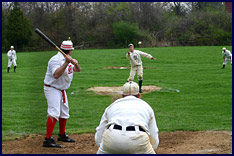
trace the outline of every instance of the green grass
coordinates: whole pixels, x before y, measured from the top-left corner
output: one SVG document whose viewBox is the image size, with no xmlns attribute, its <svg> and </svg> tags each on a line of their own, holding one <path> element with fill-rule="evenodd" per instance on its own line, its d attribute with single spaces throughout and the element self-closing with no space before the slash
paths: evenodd
<svg viewBox="0 0 234 156">
<path fill-rule="evenodd" d="M 149 48 L 140 48 L 141 50 L 149 53 L 156 57 L 157 61 L 150 60 L 146 58 L 142 58 L 144 67 L 155 67 L 152 69 L 144 69 L 144 76 L 143 85 L 154 85 L 162 87 L 162 90 L 142 95 L 142 98 L 151 105 L 155 112 L 158 127 L 160 131 L 172 131 L 183 130 L 187 131 L 210 130 L 232 130 L 232 68 L 230 64 L 227 64 L 226 69 L 222 70 L 222 57 L 221 53 L 222 47 L 218 46 L 206 46 L 202 47 L 171 47 Z M 13 68 L 7 74 L 7 58 L 6 54 L 2 54 L 2 128 L 3 140 L 27 134 L 46 134 L 47 109 L 47 105 L 43 90 L 43 82 L 49 59 L 58 52 L 55 51 L 49 52 L 31 52 L 17 53 L 17 73 L 13 73 Z M 130 66 L 129 62 L 125 56 L 128 49 L 101 49 L 97 50 L 74 50 L 72 56 L 78 60 L 82 70 L 80 73 L 75 73 L 71 86 L 67 91 L 69 101 L 71 118 L 68 120 L 66 129 L 67 133 L 83 133 L 94 132 L 100 121 L 102 115 L 106 107 L 112 103 L 112 98 L 109 96 L 104 96 L 97 95 L 86 89 L 96 86 L 122 86 L 126 81 L 129 75 L 129 69 L 124 70 L 116 69 L 103 69 L 104 67 L 119 66 Z M 58 125 L 57 123 L 53 134 L 58 134 Z M 227 47 L 228 50 L 233 47 Z"/>
</svg>

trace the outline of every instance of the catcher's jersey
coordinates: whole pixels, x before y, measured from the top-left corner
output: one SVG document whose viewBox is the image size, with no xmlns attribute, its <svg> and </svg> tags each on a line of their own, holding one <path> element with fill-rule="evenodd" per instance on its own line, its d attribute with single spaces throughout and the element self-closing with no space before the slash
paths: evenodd
<svg viewBox="0 0 234 156">
<path fill-rule="evenodd" d="M 16 52 L 15 50 L 9 50 L 7 54 L 9 60 L 10 59 L 15 59 L 16 60 L 17 59 Z"/>
<path fill-rule="evenodd" d="M 64 73 L 57 79 L 55 79 L 53 75 L 55 71 L 65 63 L 65 59 L 63 55 L 59 52 L 55 55 L 49 60 L 47 70 L 44 81 L 44 84 L 50 85 L 56 88 L 61 90 L 65 90 L 69 88 L 72 80 L 73 78 L 73 69 L 74 65 L 70 63 L 68 65 Z"/>
<path fill-rule="evenodd" d="M 159 143 L 158 132 L 158 127 L 157 127 L 153 109 L 151 108 L 149 104 L 142 100 L 133 96 L 128 96 L 117 100 L 108 107 L 106 109 L 102 117 L 99 125 L 96 129 L 95 140 L 97 145 L 100 145 L 105 128 L 112 124 L 115 124 L 120 125 L 125 127 L 130 126 L 140 126 L 145 130 L 147 134 L 151 135 L 156 142 L 152 147 L 156 149 Z"/>
<path fill-rule="evenodd" d="M 135 66 L 142 65 L 141 56 L 146 57 L 150 59 L 152 58 L 152 55 L 149 54 L 138 50 L 134 50 L 133 52 L 130 52 L 130 57 L 127 52 L 126 56 L 130 61 L 131 66 Z"/>
<path fill-rule="evenodd" d="M 223 58 L 224 57 L 229 59 L 230 57 L 231 56 L 232 56 L 231 52 L 228 50 L 224 51 L 226 52 L 222 51 Z"/>
</svg>

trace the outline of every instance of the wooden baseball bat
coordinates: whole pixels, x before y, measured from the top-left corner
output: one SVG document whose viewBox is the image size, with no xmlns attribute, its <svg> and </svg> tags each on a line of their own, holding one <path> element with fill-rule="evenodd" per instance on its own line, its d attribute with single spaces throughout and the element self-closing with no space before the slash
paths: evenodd
<svg viewBox="0 0 234 156">
<path fill-rule="evenodd" d="M 48 42 L 50 44 L 54 47 L 60 52 L 61 52 L 64 57 L 68 56 L 54 43 L 54 42 L 50 40 L 51 39 L 47 36 L 37 28 L 36 27 L 35 32 Z"/>
</svg>

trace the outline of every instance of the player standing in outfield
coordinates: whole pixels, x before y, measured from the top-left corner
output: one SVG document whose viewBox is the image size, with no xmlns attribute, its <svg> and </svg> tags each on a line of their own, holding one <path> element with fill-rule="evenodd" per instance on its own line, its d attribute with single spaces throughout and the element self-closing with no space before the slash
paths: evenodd
<svg viewBox="0 0 234 156">
<path fill-rule="evenodd" d="M 126 56 L 130 61 L 131 66 L 130 77 L 129 75 L 128 81 L 133 81 L 135 76 L 136 72 L 138 73 L 139 91 L 141 94 L 142 92 L 142 88 L 141 90 L 143 78 L 143 68 L 141 58 L 141 56 L 146 57 L 150 59 L 156 60 L 156 58 L 155 58 L 151 55 L 144 52 L 138 50 L 134 50 L 134 46 L 133 44 L 129 44 L 128 46 L 130 51 L 126 54 Z"/>
<path fill-rule="evenodd" d="M 16 51 L 14 50 L 14 46 L 11 46 L 10 49 L 7 54 L 8 58 L 8 66 L 7 70 L 8 74 L 11 67 L 13 62 L 14 69 L 14 72 L 16 72 L 16 65 L 17 67 L 16 60 L 17 60 Z"/>
<path fill-rule="evenodd" d="M 69 88 L 73 77 L 73 72 L 80 72 L 80 67 L 77 60 L 72 58 L 71 56 L 73 48 L 73 43 L 70 41 L 63 41 L 60 48 L 68 55 L 65 57 L 59 52 L 49 60 L 47 70 L 44 81 L 44 91 L 48 106 L 48 110 L 47 130 L 45 139 L 43 143 L 43 147 L 54 147 L 61 148 L 61 146 L 55 142 L 52 136 L 53 130 L 57 120 L 59 123 L 59 128 L 58 141 L 69 142 L 76 142 L 72 139 L 65 133 L 65 128 L 67 120 L 70 116 L 69 113 L 69 109 L 67 95 L 65 90 Z"/>
<path fill-rule="evenodd" d="M 230 51 L 225 48 L 224 47 L 222 52 L 223 60 L 223 68 L 221 69 L 224 69 L 226 64 L 227 64 L 229 60 L 232 66 L 232 55 Z"/>
<path fill-rule="evenodd" d="M 123 98 L 117 100 L 108 107 L 106 108 L 99 125 L 96 129 L 95 140 L 96 143 L 99 148 L 96 154 L 155 154 L 155 150 L 158 146 L 159 142 L 158 133 L 158 129 L 153 109 L 144 101 L 140 99 L 139 88 L 136 82 L 131 81 L 126 83 L 125 83 L 122 89 L 123 91 Z"/>
</svg>

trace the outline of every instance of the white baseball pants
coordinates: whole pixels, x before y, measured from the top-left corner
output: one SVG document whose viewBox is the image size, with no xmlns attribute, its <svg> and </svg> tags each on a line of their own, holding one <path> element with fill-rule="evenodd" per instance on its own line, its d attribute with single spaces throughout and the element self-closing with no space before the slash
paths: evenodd
<svg viewBox="0 0 234 156">
<path fill-rule="evenodd" d="M 130 77 L 129 75 L 128 81 L 133 81 L 135 76 L 136 72 L 138 73 L 138 80 L 143 80 L 143 66 L 141 65 L 137 66 L 131 66 Z"/>
<path fill-rule="evenodd" d="M 48 111 L 48 116 L 50 116 L 56 119 L 57 121 L 60 118 L 68 119 L 70 117 L 69 113 L 69 109 L 67 96 L 65 90 L 65 100 L 66 102 L 64 104 L 63 99 L 62 92 L 59 90 L 52 87 L 50 87 L 44 86 L 44 93 L 47 100 L 48 108 L 47 113 Z"/>
<path fill-rule="evenodd" d="M 150 143 L 150 139 L 147 133 L 138 130 L 136 131 L 129 131 L 119 130 L 113 129 L 113 125 L 108 129 L 106 129 L 103 135 L 102 141 L 99 148 L 97 152 L 97 154 L 156 154 L 151 144 Z"/>
<path fill-rule="evenodd" d="M 229 58 L 225 58 L 225 61 L 223 61 L 223 65 L 226 65 L 228 62 L 229 60 L 232 66 L 232 62 Z"/>
<path fill-rule="evenodd" d="M 15 59 L 8 59 L 8 67 L 11 67 L 13 63 L 13 66 L 17 66 L 16 61 Z"/>
</svg>

